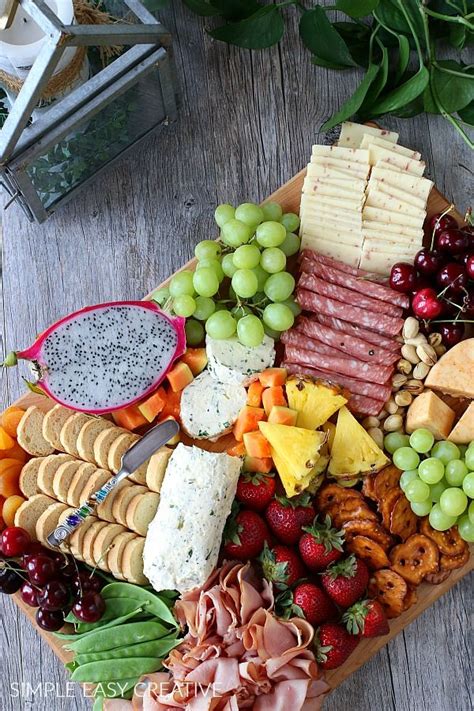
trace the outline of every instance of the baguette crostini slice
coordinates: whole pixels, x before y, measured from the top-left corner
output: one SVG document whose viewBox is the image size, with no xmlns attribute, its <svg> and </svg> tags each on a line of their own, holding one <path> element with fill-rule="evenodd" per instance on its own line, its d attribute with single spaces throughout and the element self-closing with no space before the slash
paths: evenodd
<svg viewBox="0 0 474 711">
<path fill-rule="evenodd" d="M 54 447 L 43 437 L 43 423 L 45 415 L 42 410 L 35 406 L 31 406 L 25 412 L 18 426 L 17 433 L 17 439 L 18 443 L 25 451 L 34 456 L 48 456 L 54 452 Z"/>
</svg>

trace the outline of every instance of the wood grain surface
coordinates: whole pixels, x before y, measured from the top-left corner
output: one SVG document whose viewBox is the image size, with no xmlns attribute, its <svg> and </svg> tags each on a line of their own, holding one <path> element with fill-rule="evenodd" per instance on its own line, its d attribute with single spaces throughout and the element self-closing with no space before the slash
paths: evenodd
<svg viewBox="0 0 474 711">
<path fill-rule="evenodd" d="M 216 234 L 211 215 L 216 203 L 263 199 L 306 164 L 312 143 L 330 140 L 318 132 L 319 126 L 353 90 L 358 72 L 336 73 L 311 66 L 309 54 L 300 47 L 294 10 L 286 11 L 295 19 L 278 48 L 251 53 L 214 42 L 204 31 L 206 25 L 177 1 L 160 15 L 173 34 L 182 105 L 178 122 L 142 145 L 132 157 L 109 172 L 86 193 L 43 226 L 31 225 L 14 206 L 4 217 L 2 300 L 3 304 L 2 335 L 4 349 L 25 347 L 39 331 L 63 314 L 90 303 L 143 296 L 191 257 L 196 241 Z M 469 614 L 472 609 L 472 581 L 467 576 L 332 693 L 325 704 L 325 711 L 470 711 L 472 707 L 472 650 L 469 639 Z M 68 674 L 32 625 L 8 598 L 0 606 L 1 710 L 85 711 L 91 705 L 79 685 L 68 685 Z M 421 116 L 409 121 L 388 120 L 385 125 L 400 132 L 402 143 L 421 151 L 436 186 L 464 212 L 472 195 L 472 157 L 461 140 L 441 118 Z M 14 370 L 2 377 L 2 401 L 6 405 L 23 392 L 22 372 Z"/>
</svg>

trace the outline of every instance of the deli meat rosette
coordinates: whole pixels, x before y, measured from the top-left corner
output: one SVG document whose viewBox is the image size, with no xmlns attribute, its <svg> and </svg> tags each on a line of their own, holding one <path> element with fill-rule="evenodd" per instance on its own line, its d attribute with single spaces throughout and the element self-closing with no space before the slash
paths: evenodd
<svg viewBox="0 0 474 711">
<path fill-rule="evenodd" d="M 212 576 L 203 587 L 186 594 L 176 604 L 175 610 L 180 624 L 187 627 L 188 631 L 181 644 L 173 650 L 164 664 L 170 674 L 156 674 L 143 677 L 133 700 L 127 708 L 147 711 L 168 711 L 179 707 L 188 711 L 236 711 L 240 709 L 252 709 L 256 711 L 315 711 L 320 708 L 324 697 L 329 688 L 323 678 L 310 647 L 314 632 L 310 624 L 299 617 L 288 620 L 278 619 L 273 613 L 273 594 L 267 581 L 257 579 L 250 564 L 234 563 L 227 563 Z M 106 701 L 105 709 L 114 709 L 114 704 Z"/>
</svg>

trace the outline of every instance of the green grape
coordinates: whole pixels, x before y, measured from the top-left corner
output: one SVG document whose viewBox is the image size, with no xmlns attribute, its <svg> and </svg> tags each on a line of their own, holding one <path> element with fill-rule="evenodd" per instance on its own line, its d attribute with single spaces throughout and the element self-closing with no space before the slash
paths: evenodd
<svg viewBox="0 0 474 711">
<path fill-rule="evenodd" d="M 411 482 L 415 480 L 419 480 L 417 468 L 412 470 L 403 471 L 400 477 L 399 484 L 401 489 L 405 492 L 407 485 Z"/>
<path fill-rule="evenodd" d="M 222 239 L 227 245 L 235 248 L 249 241 L 253 234 L 252 228 L 237 219 L 231 219 L 223 225 L 221 234 Z"/>
<path fill-rule="evenodd" d="M 265 334 L 276 341 L 278 341 L 279 340 L 282 332 L 274 329 L 271 329 L 268 325 L 264 323 L 264 328 Z"/>
<path fill-rule="evenodd" d="M 474 525 L 474 501 L 471 501 L 470 505 L 469 503 L 468 512 L 469 519 Z"/>
<path fill-rule="evenodd" d="M 465 462 L 467 466 L 470 471 L 474 471 L 474 448 L 470 445 L 467 450 L 465 456 Z"/>
<path fill-rule="evenodd" d="M 250 347 L 255 347 L 259 345 L 263 342 L 264 332 L 263 324 L 257 316 L 250 314 L 252 315 L 247 315 L 240 319 L 237 324 L 237 334 L 240 342 L 244 345 Z"/>
<path fill-rule="evenodd" d="M 465 515 L 460 517 L 458 521 L 458 530 L 459 534 L 463 540 L 470 543 L 474 542 L 474 522 L 470 519 L 469 515 Z"/>
<path fill-rule="evenodd" d="M 258 283 L 258 288 L 257 286 L 258 291 L 256 295 L 257 297 L 259 294 L 259 292 L 263 292 L 264 287 L 266 282 L 269 277 L 269 275 L 259 264 L 251 270 L 255 273 Z M 266 295 L 263 294 L 262 298 Z"/>
<path fill-rule="evenodd" d="M 276 247 L 264 249 L 261 255 L 260 264 L 265 271 L 271 274 L 277 273 L 283 271 L 286 265 L 286 255 L 281 250 Z"/>
<path fill-rule="evenodd" d="M 253 203 L 243 203 L 237 207 L 235 211 L 235 218 L 247 225 L 254 228 L 264 220 L 264 214 L 262 209 L 257 205 Z"/>
<path fill-rule="evenodd" d="M 416 469 L 420 463 L 420 459 L 418 454 L 411 447 L 407 446 L 403 446 L 395 450 L 393 454 L 393 462 L 398 469 L 405 470 L 409 470 Z"/>
<path fill-rule="evenodd" d="M 231 278 L 235 273 L 238 270 L 233 261 L 233 253 L 229 253 L 224 255 L 222 259 L 221 266 L 224 273 L 227 277 Z"/>
<path fill-rule="evenodd" d="M 210 297 L 198 296 L 195 298 L 196 306 L 193 316 L 200 321 L 206 321 L 209 317 L 215 310 L 216 306 L 214 301 Z"/>
<path fill-rule="evenodd" d="M 272 329 L 278 331 L 284 331 L 289 329 L 293 326 L 294 320 L 294 315 L 288 307 L 282 304 L 277 303 L 273 303 L 266 306 L 263 313 L 263 322 Z"/>
<path fill-rule="evenodd" d="M 269 299 L 274 302 L 282 302 L 289 298 L 293 292 L 295 287 L 295 279 L 289 272 L 280 272 L 275 274 L 270 275 L 267 280 L 264 287 L 264 292 Z"/>
<path fill-rule="evenodd" d="M 220 204 L 215 210 L 214 216 L 217 224 L 221 229 L 228 221 L 234 218 L 235 211 L 234 207 L 229 204 Z"/>
<path fill-rule="evenodd" d="M 445 468 L 443 462 L 439 459 L 433 457 L 429 457 L 421 462 L 418 469 L 419 476 L 421 480 L 428 484 L 435 484 L 443 479 Z"/>
<path fill-rule="evenodd" d="M 285 241 L 286 231 L 283 225 L 275 221 L 268 221 L 260 224 L 256 231 L 256 240 L 263 248 L 277 247 Z"/>
<path fill-rule="evenodd" d="M 211 297 L 215 295 L 219 288 L 219 280 L 214 270 L 210 267 L 202 267 L 195 272 L 193 276 L 193 282 L 194 288 L 198 295 L 207 297 Z"/>
<path fill-rule="evenodd" d="M 456 444 L 448 441 L 438 441 L 434 446 L 431 452 L 431 456 L 436 458 L 442 461 L 442 463 L 446 465 L 449 461 L 461 458 L 460 457 L 460 452 Z"/>
<path fill-rule="evenodd" d="M 211 240 L 203 240 L 196 245 L 195 250 L 195 256 L 198 260 L 209 259 L 215 259 L 220 257 L 222 249 L 221 245 L 217 241 Z"/>
<path fill-rule="evenodd" d="M 188 270 L 184 270 L 179 272 L 171 279 L 169 288 L 170 296 L 175 297 L 182 295 L 186 295 L 193 296 L 195 292 L 195 288 L 193 284 L 193 272 Z"/>
<path fill-rule="evenodd" d="M 432 502 L 440 503 L 439 502 L 441 495 L 447 487 L 448 485 L 444 478 L 434 485 L 430 485 L 430 497 Z"/>
<path fill-rule="evenodd" d="M 245 316 L 253 313 L 251 309 L 247 306 L 242 304 L 241 305 L 237 305 L 231 309 L 231 312 L 233 316 L 237 322 L 242 318 Z"/>
<path fill-rule="evenodd" d="M 228 308 L 227 304 L 221 301 L 217 301 L 216 303 L 215 301 L 215 312 L 216 312 L 224 310 L 228 310 Z"/>
<path fill-rule="evenodd" d="M 411 435 L 409 439 L 410 445 L 413 449 L 419 453 L 426 453 L 430 451 L 434 443 L 434 437 L 432 433 L 427 429 L 423 428 L 419 428 L 414 431 Z"/>
<path fill-rule="evenodd" d="M 254 272 L 249 269 L 238 269 L 232 278 L 231 286 L 234 290 L 236 295 L 242 298 L 249 298 L 255 295 L 257 291 L 258 285 L 257 277 Z"/>
<path fill-rule="evenodd" d="M 210 316 L 205 325 L 206 331 L 211 338 L 220 339 L 227 339 L 234 335 L 236 330 L 237 324 L 231 313 L 227 310 L 223 309 L 215 312 Z"/>
<path fill-rule="evenodd" d="M 228 295 L 230 300 L 235 301 L 237 301 L 237 296 L 232 286 L 233 285 L 229 285 Z M 226 307 L 227 309 L 227 306 Z"/>
<path fill-rule="evenodd" d="M 407 447 L 409 444 L 409 436 L 398 432 L 393 432 L 386 435 L 384 439 L 384 448 L 388 453 L 393 454 L 398 449 L 402 447 Z"/>
<path fill-rule="evenodd" d="M 279 221 L 281 220 L 283 212 L 281 207 L 278 203 L 274 202 L 266 202 L 262 207 L 264 218 L 264 220 Z"/>
<path fill-rule="evenodd" d="M 280 222 L 284 226 L 287 231 L 291 233 L 296 231 L 299 227 L 300 223 L 300 219 L 298 215 L 294 213 L 289 212 L 282 215 Z"/>
<path fill-rule="evenodd" d="M 439 503 L 435 503 L 429 514 L 429 522 L 432 527 L 433 528 L 438 531 L 444 531 L 449 529 L 456 523 L 457 517 L 450 516 L 445 514 L 442 510 Z"/>
<path fill-rule="evenodd" d="M 198 262 L 196 269 L 199 270 L 203 268 L 210 268 L 215 272 L 220 284 L 224 278 L 224 273 L 222 268 L 221 263 L 218 259 L 203 259 Z"/>
<path fill-rule="evenodd" d="M 460 452 L 460 458 L 463 459 L 464 459 L 466 451 L 467 451 L 467 445 L 463 445 L 459 444 L 457 445 Z"/>
<path fill-rule="evenodd" d="M 188 319 L 185 324 L 186 340 L 188 346 L 197 346 L 203 341 L 204 337 L 204 328 L 201 323 L 193 319 Z"/>
<path fill-rule="evenodd" d="M 404 492 L 408 500 L 412 503 L 422 503 L 429 500 L 430 494 L 430 487 L 424 482 L 417 478 L 409 482 L 404 490 Z"/>
<path fill-rule="evenodd" d="M 161 306 L 165 304 L 168 299 L 170 295 L 169 287 L 163 287 L 156 290 L 151 294 L 151 299 L 157 303 Z"/>
<path fill-rule="evenodd" d="M 461 460 L 451 460 L 446 466 L 445 476 L 447 483 L 451 486 L 461 486 L 466 475 L 468 471 L 466 464 Z"/>
<path fill-rule="evenodd" d="M 463 491 L 469 498 L 474 499 L 474 472 L 469 472 L 465 477 L 462 483 L 462 487 Z"/>
<path fill-rule="evenodd" d="M 468 499 L 463 490 L 457 487 L 449 487 L 441 495 L 439 503 L 441 509 L 446 515 L 456 517 L 462 514 L 468 506 Z"/>
<path fill-rule="evenodd" d="M 173 303 L 173 310 L 176 315 L 187 318 L 193 315 L 196 307 L 196 303 L 193 297 L 185 294 L 174 297 Z"/>
<path fill-rule="evenodd" d="M 295 255 L 299 251 L 301 242 L 300 237 L 292 232 L 287 232 L 285 239 L 280 245 L 280 249 L 284 252 L 287 257 Z"/>
<path fill-rule="evenodd" d="M 252 244 L 245 244 L 236 249 L 233 255 L 233 262 L 236 268 L 241 269 L 252 269 L 258 266 L 260 261 L 260 251 L 256 245 Z"/>
<path fill-rule="evenodd" d="M 294 299 L 295 298 L 289 298 L 280 303 L 282 303 L 288 307 L 292 312 L 294 316 L 298 316 L 301 312 L 302 310 L 300 306 Z"/>
<path fill-rule="evenodd" d="M 432 504 L 430 500 L 419 502 L 420 503 L 414 502 L 410 502 L 410 506 L 412 510 L 417 516 L 422 517 L 427 515 L 431 512 Z"/>
</svg>

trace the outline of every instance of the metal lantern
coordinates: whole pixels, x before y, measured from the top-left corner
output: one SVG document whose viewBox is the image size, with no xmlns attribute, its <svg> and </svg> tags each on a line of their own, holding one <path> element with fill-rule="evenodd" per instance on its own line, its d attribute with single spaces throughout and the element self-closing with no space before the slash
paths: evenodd
<svg viewBox="0 0 474 711">
<path fill-rule="evenodd" d="M 10 25 L 16 5 L 33 20 L 44 34 L 44 42 L 11 106 L 0 133 L 0 182 L 10 195 L 6 207 L 17 201 L 31 220 L 43 222 L 60 206 L 72 198 L 76 193 L 150 132 L 174 119 L 176 115 L 176 98 L 170 34 L 138 0 L 125 0 L 123 5 L 114 0 L 105 3 L 105 9 L 120 20 L 107 24 L 64 24 L 46 3 L 41 0 L 7 0 L 0 20 L 0 55 L 3 31 Z M 85 57 L 88 48 L 103 47 L 121 46 L 125 48 L 113 61 L 90 72 L 74 87 L 48 104 L 44 105 L 45 88 L 49 86 L 65 53 L 82 51 Z"/>
</svg>

